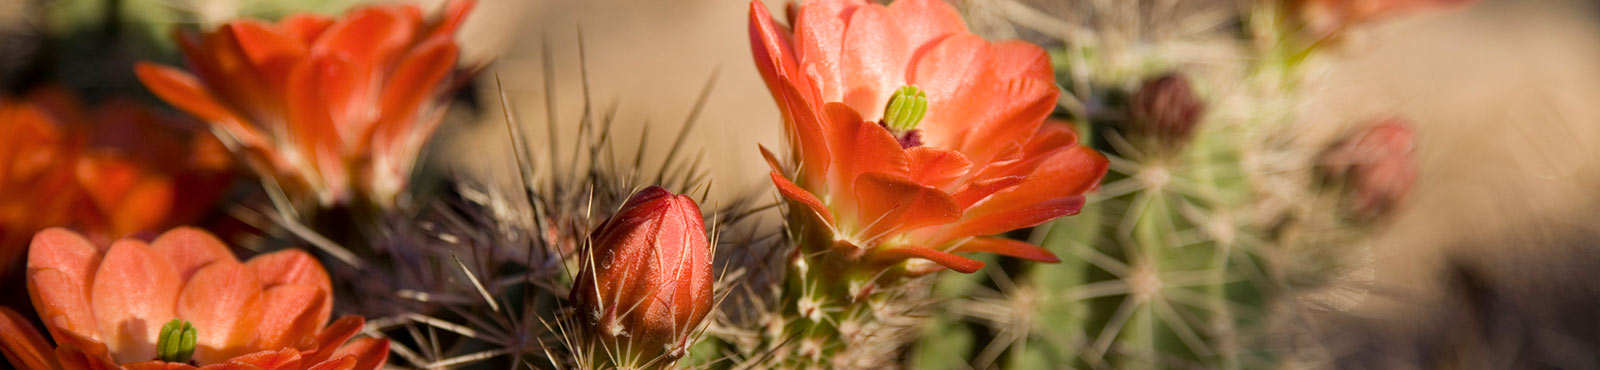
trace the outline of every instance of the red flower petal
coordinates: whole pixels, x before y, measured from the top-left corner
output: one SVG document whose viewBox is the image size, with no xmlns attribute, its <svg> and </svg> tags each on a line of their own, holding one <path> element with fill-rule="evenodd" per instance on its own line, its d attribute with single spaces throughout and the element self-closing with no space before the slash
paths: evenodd
<svg viewBox="0 0 1600 370">
<path fill-rule="evenodd" d="M 28 258 L 28 268 L 31 272 L 37 269 L 52 269 L 65 275 L 69 281 L 86 291 L 92 281 L 95 271 L 101 260 L 99 249 L 81 235 L 63 228 L 50 228 L 35 234 L 30 244 Z"/>
<path fill-rule="evenodd" d="M 929 260 L 962 273 L 971 273 L 980 269 L 985 265 L 983 262 L 930 248 L 917 246 L 894 247 L 874 249 L 871 253 L 869 258 L 881 262 L 895 263 L 908 258 L 921 258 Z"/>
<path fill-rule="evenodd" d="M 1007 80 L 1020 78 L 1047 81 L 1053 81 L 1055 77 L 1048 54 L 1041 48 L 1034 44 L 1022 41 L 1004 41 L 993 44 L 994 59 L 992 63 L 995 69 L 995 77 L 1001 80 Z"/>
<path fill-rule="evenodd" d="M 960 14 L 955 8 L 940 0 L 900 0 L 889 4 L 888 9 L 891 17 L 898 21 L 904 35 L 904 43 L 914 48 L 919 48 L 948 35 L 967 32 L 967 28 Z"/>
<path fill-rule="evenodd" d="M 338 60 L 343 67 L 337 74 L 322 75 L 323 91 L 328 110 L 340 125 L 357 125 L 345 128 L 354 133 L 364 132 L 374 112 L 367 111 L 377 102 L 377 84 L 368 83 L 379 77 L 379 71 L 391 65 L 415 39 L 421 20 L 413 7 L 373 6 L 352 11 L 329 28 L 312 47 L 313 59 Z M 330 85 L 334 79 L 341 79 L 348 82 Z M 329 91 L 335 85 L 342 89 Z"/>
<path fill-rule="evenodd" d="M 259 21 L 245 19 L 234 21 L 222 27 L 221 33 L 232 37 L 247 61 L 253 66 L 264 82 L 270 85 L 271 91 L 282 91 L 289 72 L 297 62 L 304 59 L 308 52 L 305 44 L 291 35 L 279 33 L 275 27 Z"/>
<path fill-rule="evenodd" d="M 1024 181 L 1026 177 L 1020 176 L 1005 177 L 986 179 L 974 181 L 968 184 L 952 195 L 960 208 L 964 210 L 996 193 L 1010 188 Z"/>
<path fill-rule="evenodd" d="M 192 75 L 176 69 L 140 61 L 135 68 L 136 74 L 142 83 L 158 97 L 204 121 L 221 126 L 235 136 L 245 146 L 262 146 L 264 142 L 263 134 L 253 127 L 250 127 L 242 117 L 220 101 Z"/>
<path fill-rule="evenodd" d="M 257 352 L 236 357 L 229 359 L 227 363 L 253 366 L 262 370 L 300 370 L 302 367 L 301 357 L 298 351 L 292 348 L 283 348 L 278 350 L 270 350 Z"/>
<path fill-rule="evenodd" d="M 885 7 L 875 4 L 858 8 L 851 16 L 844 35 L 841 56 L 841 77 L 845 83 L 841 101 L 860 112 L 862 116 L 875 121 L 881 116 L 889 98 L 906 80 L 906 69 L 914 46 L 905 43 L 906 36 L 901 33 L 900 26 Z"/>
<path fill-rule="evenodd" d="M 311 354 L 304 357 L 304 364 L 319 364 L 326 361 L 334 355 L 339 347 L 360 331 L 364 326 L 364 320 L 361 316 L 348 315 L 338 319 L 326 327 L 318 334 L 314 349 Z M 355 359 L 351 358 L 352 367 Z"/>
<path fill-rule="evenodd" d="M 389 353 L 389 339 L 363 338 L 349 342 L 334 353 L 335 358 L 349 356 L 356 359 L 355 370 L 374 370 L 382 368 L 386 361 Z"/>
<path fill-rule="evenodd" d="M 420 45 L 401 60 L 392 73 L 384 89 L 380 104 L 380 117 L 372 132 L 371 145 L 377 161 L 394 163 L 409 174 L 409 165 L 424 141 L 415 139 L 429 137 L 441 121 L 437 116 L 441 112 L 431 102 L 441 91 L 443 81 L 453 70 L 457 61 L 458 50 L 453 41 L 447 38 L 437 38 Z"/>
<path fill-rule="evenodd" d="M 825 205 L 811 193 L 790 181 L 777 171 L 773 171 L 769 174 L 782 196 L 807 208 L 820 218 L 825 223 L 832 224 L 834 217 Z"/>
<path fill-rule="evenodd" d="M 200 269 L 184 287 L 177 301 L 178 316 L 193 323 L 197 333 L 194 359 L 200 363 L 218 363 L 249 352 L 246 346 L 254 335 L 261 320 L 260 308 L 262 296 L 262 289 L 254 271 L 245 265 L 229 261 L 218 261 Z"/>
<path fill-rule="evenodd" d="M 752 0 L 750 4 L 748 32 L 755 63 L 769 89 L 781 103 L 782 98 L 777 96 L 781 90 L 780 80 L 787 78 L 792 80 L 799 77 L 796 57 L 790 43 L 788 33 L 779 29 L 775 24 L 767 7 L 758 0 Z"/>
<path fill-rule="evenodd" d="M 178 299 L 181 282 L 177 272 L 166 258 L 142 242 L 125 238 L 115 243 L 106 254 L 97 271 L 90 290 L 91 304 L 96 320 L 100 339 L 107 345 L 118 362 L 132 362 L 156 358 L 156 339 L 163 324 L 174 318 L 174 306 Z"/>
<path fill-rule="evenodd" d="M 292 37 L 303 45 L 312 45 L 328 27 L 332 25 L 333 20 L 327 17 L 313 13 L 297 13 L 281 19 L 278 23 L 278 27 L 283 33 Z"/>
<path fill-rule="evenodd" d="M 827 122 L 817 116 L 809 102 L 801 98 L 795 86 L 788 80 L 781 80 L 778 93 L 780 109 L 786 114 L 786 134 L 789 139 L 794 155 L 798 162 L 797 166 L 800 173 L 795 175 L 805 184 L 814 188 L 821 185 L 829 167 L 832 155 L 829 148 L 829 142 L 826 136 L 829 132 Z"/>
<path fill-rule="evenodd" d="M 166 232 L 157 237 L 151 244 L 152 250 L 169 260 L 182 281 L 186 282 L 201 268 L 215 261 L 228 261 L 237 262 L 236 258 L 224 243 L 208 232 L 193 227 L 180 227 Z"/>
<path fill-rule="evenodd" d="M 176 196 L 173 180 L 164 175 L 146 176 L 129 190 L 124 199 L 107 212 L 111 225 L 110 235 L 123 236 L 138 232 L 153 230 L 169 220 L 172 214 Z"/>
<path fill-rule="evenodd" d="M 875 172 L 904 176 L 909 173 L 909 160 L 905 151 L 894 136 L 877 124 L 865 121 L 850 107 L 839 103 L 828 103 L 825 108 L 827 126 L 832 127 L 826 140 L 833 160 L 828 192 L 844 194 L 851 193 L 857 177 L 864 173 Z"/>
<path fill-rule="evenodd" d="M 42 268 L 31 271 L 28 280 L 30 294 L 36 310 L 53 338 L 60 338 L 68 332 L 93 333 L 97 330 L 94 312 L 90 304 L 88 287 L 79 284 L 66 274 L 54 269 Z"/>
<path fill-rule="evenodd" d="M 347 355 L 315 364 L 306 370 L 354 370 L 358 362 L 355 357 L 356 356 Z"/>
<path fill-rule="evenodd" d="M 802 7 L 796 19 L 792 48 L 798 54 L 794 57 L 798 62 L 798 69 L 806 73 L 799 76 L 786 75 L 806 88 L 807 100 L 819 103 L 823 101 L 834 102 L 844 101 L 848 81 L 843 79 L 842 48 L 850 16 L 866 2 L 853 0 L 849 1 L 830 1 L 810 3 Z"/>
<path fill-rule="evenodd" d="M 976 125 L 967 133 L 960 150 L 976 163 L 987 163 L 1008 147 L 1028 140 L 1037 133 L 1042 123 L 1055 108 L 1059 92 L 1051 81 L 1045 80 L 1023 79 L 1014 79 L 996 86 L 1004 90 L 994 91 L 984 116 L 974 117 Z"/>
<path fill-rule="evenodd" d="M 1083 194 L 1097 184 L 1108 168 L 1107 159 L 1088 147 L 1078 146 L 1069 150 L 1057 153 L 1039 167 L 1035 173 L 1013 188 L 996 194 L 968 209 L 962 220 L 939 231 L 938 236 L 928 242 L 935 244 L 967 236 L 997 234 L 1020 228 L 1034 226 L 1060 216 L 1075 214 L 1084 204 Z"/>
<path fill-rule="evenodd" d="M 961 217 L 961 209 L 949 195 L 936 189 L 919 184 L 905 177 L 882 173 L 867 173 L 857 178 L 855 188 L 856 201 L 859 207 L 857 226 L 864 228 L 856 232 L 854 236 L 865 239 L 857 241 L 871 245 L 878 238 L 906 230 L 952 222 Z"/>
<path fill-rule="evenodd" d="M 76 338 L 62 343 L 58 343 L 55 354 L 62 369 L 67 370 L 122 370 L 109 358 L 108 351 L 105 345 L 90 339 L 82 338 Z M 59 342 L 61 337 L 57 337 Z"/>
<path fill-rule="evenodd" d="M 58 366 L 51 346 L 29 322 L 25 317 L 6 307 L 0 307 L 0 353 L 14 366 L 23 370 L 45 370 L 54 369 Z"/>
<path fill-rule="evenodd" d="M 331 106 L 341 100 L 348 101 L 356 85 L 365 81 L 354 76 L 354 67 L 348 62 L 340 59 L 314 56 L 311 60 L 301 65 L 293 72 L 288 86 L 289 98 L 287 105 L 289 136 L 305 160 L 325 182 L 319 186 L 333 188 L 342 188 L 347 179 L 343 158 L 345 139 L 356 128 L 341 126 L 341 122 L 336 121 Z"/>
<path fill-rule="evenodd" d="M 284 284 L 297 284 L 313 286 L 326 291 L 332 291 L 330 278 L 325 269 L 316 258 L 302 250 L 296 249 L 287 249 L 280 251 L 259 255 L 250 259 L 245 264 L 253 269 L 264 288 L 269 288 Z"/>
<path fill-rule="evenodd" d="M 309 285 L 294 284 L 277 286 L 267 289 L 261 297 L 261 319 L 256 328 L 257 330 L 252 348 L 291 348 L 300 346 L 302 341 L 311 342 L 331 312 L 331 303 L 325 290 Z"/>
<path fill-rule="evenodd" d="M 909 174 L 914 182 L 945 190 L 953 190 L 950 186 L 957 185 L 956 181 L 966 176 L 973 165 L 965 156 L 956 151 L 929 147 L 914 147 L 906 151 L 909 158 Z"/>
<path fill-rule="evenodd" d="M 1031 260 L 1052 263 L 1061 261 L 1053 253 L 1041 247 L 1025 242 L 1005 238 L 987 237 L 976 237 L 959 245 L 951 251 L 955 253 L 974 252 L 992 253 Z"/>
<path fill-rule="evenodd" d="M 435 27 L 428 38 L 437 38 L 443 36 L 446 38 L 454 34 L 467 17 L 470 12 L 476 5 L 476 1 L 472 0 L 454 0 L 447 3 L 441 17 L 436 23 Z"/>
<path fill-rule="evenodd" d="M 121 370 L 182 370 L 195 369 L 194 366 L 184 363 L 176 363 L 154 360 L 123 364 Z"/>
<path fill-rule="evenodd" d="M 783 173 L 784 169 L 774 154 L 767 148 L 763 145 L 758 144 L 758 148 L 767 164 L 768 164 L 771 171 Z"/>
<path fill-rule="evenodd" d="M 929 101 L 929 111 L 922 125 L 925 143 L 932 146 L 958 149 L 976 164 L 986 164 L 1009 145 L 1026 141 L 1054 108 L 1059 93 L 1051 81 L 1026 78 L 1004 79 L 998 75 L 1020 73 L 1013 71 L 996 71 L 1002 57 L 1014 57 L 1018 52 L 1004 48 L 1003 53 L 986 41 L 971 34 L 956 34 L 942 40 L 918 56 L 911 72 L 911 82 L 926 91 Z"/>
<path fill-rule="evenodd" d="M 137 164 L 123 159 L 116 155 L 94 155 L 79 159 L 74 171 L 80 185 L 93 203 L 95 207 L 101 210 L 113 210 L 128 194 L 130 190 L 140 179 L 144 172 Z M 114 235 L 111 237 L 119 237 L 122 235 Z"/>
</svg>

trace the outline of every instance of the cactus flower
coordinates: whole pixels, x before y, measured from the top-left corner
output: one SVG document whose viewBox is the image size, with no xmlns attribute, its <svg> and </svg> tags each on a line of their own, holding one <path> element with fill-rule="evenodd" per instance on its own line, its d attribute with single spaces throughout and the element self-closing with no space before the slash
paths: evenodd
<svg viewBox="0 0 1600 370">
<path fill-rule="evenodd" d="M 652 185 L 631 196 L 618 212 L 594 231 L 582 259 L 583 266 L 572 287 L 569 300 L 589 332 L 614 345 L 612 351 L 622 350 L 631 360 L 642 359 L 646 361 L 660 357 L 675 359 L 684 355 L 692 344 L 693 333 L 712 308 L 712 270 L 710 250 L 701 213 L 695 202 L 687 196 L 674 194 Z"/>
<path fill-rule="evenodd" d="M 1322 154 L 1320 168 L 1324 177 L 1343 185 L 1350 200 L 1352 215 L 1362 219 L 1370 219 L 1391 213 L 1409 194 L 1416 180 L 1418 169 L 1414 159 L 1415 132 L 1404 119 L 1390 118 L 1366 127 L 1337 143 Z"/>
<path fill-rule="evenodd" d="M 800 244 L 812 252 L 828 248 L 870 266 L 895 266 L 916 257 L 969 274 L 984 264 L 956 253 L 989 252 L 1042 261 L 1057 261 L 1049 251 L 1027 243 L 987 236 L 1032 226 L 1078 211 L 1107 168 L 1107 160 L 1094 150 L 1077 144 L 1077 135 L 1065 125 L 1044 124 L 1059 95 L 1047 53 L 1037 46 L 1019 41 L 989 42 L 969 32 L 956 9 L 938 0 L 901 0 L 885 6 L 858 0 L 823 0 L 801 5 L 789 28 L 778 25 L 761 1 L 751 1 L 749 30 L 755 62 L 783 114 L 791 168 L 784 168 L 773 153 L 762 148 L 774 170 L 771 176 L 781 195 L 793 204 L 791 230 L 812 234 Z M 905 270 L 916 275 L 940 268 L 922 263 Z"/>
<path fill-rule="evenodd" d="M 15 368 L 31 370 L 58 369 L 183 369 L 187 368 L 344 369 L 373 370 L 385 363 L 389 346 L 386 339 L 365 338 L 345 343 L 363 327 L 363 318 L 349 315 L 325 326 L 331 313 L 332 293 L 329 276 L 316 259 L 300 250 L 275 251 L 241 262 L 215 237 L 199 229 L 179 228 L 166 232 L 150 242 L 122 239 L 108 247 L 98 246 L 76 233 L 57 228 L 43 231 L 34 236 L 28 258 L 27 285 L 30 296 L 55 345 L 53 349 L 19 313 L 0 307 L 0 349 Z"/>
<path fill-rule="evenodd" d="M 113 99 L 92 110 L 84 109 L 65 89 L 41 88 L 15 101 L 0 101 L 0 270 L 25 250 L 31 234 L 51 226 L 68 226 L 85 232 L 92 240 L 107 242 L 137 232 L 157 231 L 199 218 L 220 197 L 231 177 L 231 161 L 219 142 L 209 135 L 196 135 L 176 127 L 188 122 L 157 114 L 128 100 Z"/>
<path fill-rule="evenodd" d="M 393 207 L 405 188 L 420 151 L 443 119 L 458 54 L 453 35 L 474 2 L 460 0 L 449 3 L 442 17 L 427 22 L 418 8 L 410 5 L 379 5 L 357 8 L 338 20 L 311 14 L 292 15 L 274 24 L 253 20 L 235 20 L 203 34 L 182 31 L 177 37 L 191 72 L 149 63 L 140 63 L 135 71 L 146 87 L 167 102 L 213 125 L 220 136 L 231 139 L 248 155 L 257 171 L 274 179 L 296 199 L 313 199 L 323 206 L 344 205 L 357 198 L 382 208 Z"/>
</svg>

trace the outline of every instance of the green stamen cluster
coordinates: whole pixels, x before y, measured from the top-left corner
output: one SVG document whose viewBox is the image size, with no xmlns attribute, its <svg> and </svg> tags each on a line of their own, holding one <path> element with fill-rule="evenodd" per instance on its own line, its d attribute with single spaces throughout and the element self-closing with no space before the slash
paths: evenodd
<svg viewBox="0 0 1600 370">
<path fill-rule="evenodd" d="M 898 132 L 905 132 L 914 129 L 926 115 L 928 104 L 927 98 L 924 92 L 914 86 L 908 85 L 897 90 L 890 99 L 884 114 L 884 124 L 889 128 Z"/>
<path fill-rule="evenodd" d="M 157 342 L 158 360 L 166 362 L 179 363 L 186 363 L 190 362 L 196 346 L 196 329 L 189 322 L 178 319 L 174 319 L 162 327 Z"/>
</svg>

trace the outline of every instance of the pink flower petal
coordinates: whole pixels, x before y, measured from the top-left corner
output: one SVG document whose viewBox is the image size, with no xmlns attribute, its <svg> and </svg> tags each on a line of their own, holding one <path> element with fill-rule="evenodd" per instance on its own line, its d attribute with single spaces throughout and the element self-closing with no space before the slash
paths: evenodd
<svg viewBox="0 0 1600 370">
<path fill-rule="evenodd" d="M 389 339 L 362 338 L 349 342 L 333 354 L 335 358 L 350 356 L 357 360 L 354 369 L 359 370 L 374 370 L 382 368 L 386 361 L 389 353 Z"/>
<path fill-rule="evenodd" d="M 229 359 L 227 363 L 252 366 L 264 370 L 300 370 L 302 367 L 302 361 L 299 351 L 292 348 L 282 348 L 284 349 L 262 351 L 239 356 Z"/>
<path fill-rule="evenodd" d="M 145 243 L 125 238 L 113 244 L 100 265 L 90 289 L 91 304 L 97 323 L 98 338 L 108 346 L 117 362 L 133 362 L 156 358 L 156 340 L 162 326 L 173 318 L 181 281 L 177 272 L 164 256 L 154 251 Z"/>
<path fill-rule="evenodd" d="M 25 317 L 6 307 L 0 306 L 0 352 L 12 365 L 24 370 L 45 370 L 57 368 L 58 364 L 50 345 Z"/>
<path fill-rule="evenodd" d="M 256 328 L 255 343 L 250 347 L 263 349 L 294 348 L 311 344 L 323 324 L 327 321 L 331 306 L 330 298 L 324 290 L 310 285 L 293 284 L 275 286 L 264 291 L 261 302 L 261 319 Z"/>
<path fill-rule="evenodd" d="M 262 287 L 253 269 L 239 263 L 228 261 L 219 261 L 201 268 L 183 288 L 177 302 L 178 317 L 192 322 L 196 330 L 196 349 L 193 357 L 198 363 L 207 364 L 223 362 L 232 357 L 252 352 L 247 346 L 256 332 L 257 324 L 261 322 L 261 311 Z"/>
<path fill-rule="evenodd" d="M 181 280 L 186 282 L 201 268 L 215 261 L 230 261 L 237 262 L 236 258 L 224 243 L 208 232 L 200 229 L 189 227 L 180 227 L 166 232 L 157 237 L 151 244 L 151 249 L 168 260 L 178 273 Z"/>
</svg>

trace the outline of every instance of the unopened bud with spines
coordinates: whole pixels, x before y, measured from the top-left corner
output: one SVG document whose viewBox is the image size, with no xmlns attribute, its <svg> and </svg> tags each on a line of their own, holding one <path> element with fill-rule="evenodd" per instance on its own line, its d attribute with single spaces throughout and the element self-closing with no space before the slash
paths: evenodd
<svg viewBox="0 0 1600 370">
<path fill-rule="evenodd" d="M 1205 111 L 1205 105 L 1194 93 L 1190 84 L 1184 76 L 1176 73 L 1169 73 L 1164 75 L 1145 81 L 1130 99 L 1128 108 L 1129 118 L 1123 131 L 1124 135 L 1141 146 L 1142 151 L 1153 153 L 1175 153 L 1181 150 L 1190 140 Z"/>
<path fill-rule="evenodd" d="M 582 268 L 574 283 L 569 298 L 584 326 L 585 334 L 612 348 L 603 352 L 625 357 L 610 359 L 615 365 L 629 367 L 630 362 L 665 364 L 684 355 L 692 344 L 694 333 L 710 311 L 712 300 L 712 269 L 709 246 L 700 209 L 691 198 L 653 186 L 644 189 L 629 198 L 619 211 L 595 230 L 581 255 Z M 662 357 L 668 361 L 651 361 Z"/>
<path fill-rule="evenodd" d="M 1343 187 L 1351 216 L 1359 220 L 1367 220 L 1390 214 L 1409 194 L 1416 180 L 1418 170 L 1413 153 L 1415 134 L 1407 121 L 1399 118 L 1389 118 L 1358 130 L 1323 152 L 1319 159 L 1319 171 L 1326 181 Z"/>
</svg>

